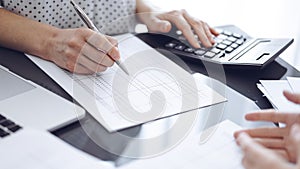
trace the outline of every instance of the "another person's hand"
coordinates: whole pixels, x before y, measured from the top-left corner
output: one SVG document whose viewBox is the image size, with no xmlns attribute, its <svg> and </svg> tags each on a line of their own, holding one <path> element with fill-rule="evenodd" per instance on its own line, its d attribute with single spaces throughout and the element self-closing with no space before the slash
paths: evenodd
<svg viewBox="0 0 300 169">
<path fill-rule="evenodd" d="M 290 140 L 290 144 L 289 147 L 293 149 L 296 153 L 295 156 L 296 154 L 295 164 L 290 163 L 284 158 L 275 152 L 265 147 L 258 143 L 246 133 L 240 133 L 237 138 L 237 143 L 241 148 L 244 154 L 244 156 L 242 162 L 243 166 L 247 169 L 265 169 L 269 168 L 276 169 L 296 169 L 300 167 L 300 128 L 298 124 L 296 124 L 290 129 L 288 140 Z"/>
<path fill-rule="evenodd" d="M 213 37 L 218 35 L 219 33 L 214 29 L 207 24 L 207 23 L 189 15 L 185 10 L 173 10 L 175 11 L 167 12 L 155 12 L 143 13 L 139 15 L 139 17 L 143 23 L 145 23 L 150 31 L 155 32 L 163 32 L 165 33 L 170 31 L 172 26 L 171 23 L 172 23 L 180 30 L 191 45 L 196 48 L 200 48 L 200 46 L 198 40 L 199 39 L 201 43 L 205 47 L 212 47 L 215 42 L 213 38 Z M 196 33 L 194 34 L 198 36 L 198 39 L 195 38 L 193 31 Z"/>
<path fill-rule="evenodd" d="M 83 74 L 90 74 L 105 71 L 107 67 L 113 66 L 114 61 L 119 59 L 120 55 L 117 46 L 117 41 L 111 37 L 101 34 L 96 33 L 86 28 L 78 28 L 76 29 L 58 29 L 57 35 L 55 36 L 50 44 L 48 54 L 48 59 L 55 63 L 62 68 L 66 69 L 71 72 Z"/>
<path fill-rule="evenodd" d="M 236 139 L 240 133 L 244 132 L 253 137 L 255 141 L 268 148 L 273 150 L 282 155 L 290 161 L 295 163 L 296 158 L 296 154 L 295 149 L 289 148 L 290 142 L 288 138 L 290 131 L 292 125 L 296 124 L 300 124 L 300 114 L 296 113 L 280 113 L 274 110 L 266 110 L 262 111 L 246 114 L 246 119 L 252 121 L 262 121 L 277 122 L 284 123 L 285 127 L 281 128 L 275 127 L 264 127 L 244 130 L 235 132 Z M 285 91 L 284 94 L 287 99 L 295 103 L 300 104 L 300 95 L 290 93 Z"/>
</svg>

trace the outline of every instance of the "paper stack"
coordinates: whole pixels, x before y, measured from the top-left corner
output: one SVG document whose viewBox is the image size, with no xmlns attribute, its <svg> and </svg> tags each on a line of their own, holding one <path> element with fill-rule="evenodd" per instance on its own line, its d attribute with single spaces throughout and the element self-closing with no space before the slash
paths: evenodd
<svg viewBox="0 0 300 169">
<path fill-rule="evenodd" d="M 257 86 L 260 90 L 268 99 L 270 101 L 274 108 L 280 111 L 287 111 L 292 112 L 299 111 L 300 109 L 300 105 L 295 104 L 289 101 L 283 96 L 283 92 L 284 90 L 289 91 L 295 93 L 299 93 L 300 95 L 300 78 L 298 77 L 287 77 L 287 80 L 260 80 L 260 84 L 257 84 Z"/>
</svg>

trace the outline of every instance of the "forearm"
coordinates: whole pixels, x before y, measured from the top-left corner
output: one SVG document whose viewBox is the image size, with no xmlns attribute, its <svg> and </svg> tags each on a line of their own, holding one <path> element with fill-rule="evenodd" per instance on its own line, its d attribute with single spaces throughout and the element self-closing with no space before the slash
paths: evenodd
<svg viewBox="0 0 300 169">
<path fill-rule="evenodd" d="M 156 12 L 159 11 L 159 8 L 155 6 L 148 0 L 136 0 L 136 9 L 137 11 L 135 12 L 140 13 Z"/>
<path fill-rule="evenodd" d="M 1 17 L 0 26 L 0 46 L 1 46 L 17 50 L 23 52 L 39 56 L 47 60 L 49 60 L 48 52 L 48 48 L 51 43 L 56 35 L 58 29 L 54 27 L 34 21 L 21 16 L 17 15 L 6 10 L 0 8 L 0 19 Z"/>
</svg>

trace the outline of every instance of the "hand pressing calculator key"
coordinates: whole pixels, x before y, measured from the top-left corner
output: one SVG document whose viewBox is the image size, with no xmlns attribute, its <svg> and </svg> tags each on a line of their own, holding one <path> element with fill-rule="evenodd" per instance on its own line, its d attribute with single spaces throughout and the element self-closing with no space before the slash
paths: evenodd
<svg viewBox="0 0 300 169">
<path fill-rule="evenodd" d="M 198 60 L 220 64 L 227 66 L 239 65 L 240 66 L 250 66 L 262 68 L 263 67 L 272 61 L 277 57 L 288 47 L 293 43 L 293 39 L 289 38 L 284 39 L 266 38 L 255 38 L 251 37 L 246 33 L 237 27 L 233 25 L 229 25 L 225 26 L 221 26 L 216 28 L 220 34 L 216 37 L 214 37 L 215 41 L 216 42 L 212 48 L 208 48 L 202 47 L 197 49 L 190 46 L 188 42 L 182 34 L 182 32 L 178 30 L 173 26 L 172 30 L 167 34 L 168 37 L 164 44 L 157 47 L 161 49 L 167 50 L 185 59 L 189 59 Z M 197 38 L 196 34 L 194 38 Z"/>
</svg>

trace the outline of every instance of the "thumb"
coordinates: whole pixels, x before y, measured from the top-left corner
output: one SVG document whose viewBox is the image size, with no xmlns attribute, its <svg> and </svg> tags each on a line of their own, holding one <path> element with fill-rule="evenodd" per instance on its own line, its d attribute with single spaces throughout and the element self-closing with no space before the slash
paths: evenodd
<svg viewBox="0 0 300 169">
<path fill-rule="evenodd" d="M 151 19 L 151 22 L 147 22 L 150 24 L 147 24 L 147 26 L 150 32 L 161 32 L 165 33 L 170 31 L 171 29 L 171 23 L 169 21 L 163 20 L 155 16 Z"/>
<path fill-rule="evenodd" d="M 298 165 L 300 165 L 300 125 L 298 124 L 294 124 L 291 129 L 290 133 L 289 137 L 290 136 L 291 141 L 293 148 L 296 152 L 296 157 Z"/>
</svg>

